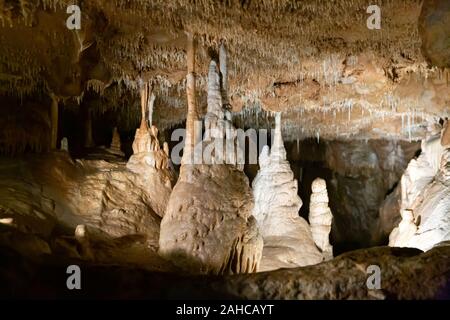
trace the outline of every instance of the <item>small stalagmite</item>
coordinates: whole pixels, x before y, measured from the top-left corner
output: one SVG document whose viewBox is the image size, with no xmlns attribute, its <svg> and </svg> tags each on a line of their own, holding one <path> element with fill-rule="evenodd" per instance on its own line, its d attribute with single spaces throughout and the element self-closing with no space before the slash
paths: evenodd
<svg viewBox="0 0 450 320">
<path fill-rule="evenodd" d="M 74 233 L 75 238 L 78 242 L 80 244 L 81 250 L 81 254 L 84 259 L 92 260 L 94 259 L 94 255 L 92 251 L 91 245 L 88 232 L 86 225 L 77 225 L 77 226 Z"/>
<path fill-rule="evenodd" d="M 61 151 L 69 152 L 69 145 L 67 137 L 64 137 L 61 141 L 61 148 L 60 146 Z"/>
<path fill-rule="evenodd" d="M 171 195 L 166 213 L 161 222 L 159 254 L 190 273 L 207 274 L 227 274 L 248 273 L 257 271 L 261 257 L 263 242 L 252 214 L 253 200 L 248 179 L 236 163 L 219 164 L 218 160 L 224 155 L 220 152 L 212 152 L 212 163 L 205 162 L 199 163 L 195 162 L 197 146 L 205 146 L 226 140 L 222 130 L 226 126 L 233 127 L 225 118 L 221 97 L 221 87 L 216 62 L 211 62 L 208 83 L 208 110 L 205 140 L 198 141 L 194 125 L 199 118 L 195 97 L 194 40 L 192 35 L 188 35 L 188 73 L 187 78 L 188 114 L 186 124 L 186 145 L 180 170 L 180 177 Z"/>
<path fill-rule="evenodd" d="M 276 123 L 274 140 L 271 150 L 266 145 L 262 151 L 259 158 L 260 169 L 252 184 L 255 201 L 255 206 L 253 212 L 264 240 L 264 247 L 260 270 L 267 271 L 282 268 L 289 268 L 316 264 L 323 261 L 323 257 L 314 243 L 310 228 L 306 220 L 299 216 L 299 211 L 302 205 L 302 201 L 298 195 L 298 187 L 289 163 L 286 159 L 286 152 L 281 133 L 281 114 L 277 113 L 275 121 Z"/>
<path fill-rule="evenodd" d="M 318 178 L 313 181 L 311 188 L 312 188 L 312 192 L 310 202 L 309 221 L 314 241 L 324 256 L 325 260 L 329 260 L 333 258 L 333 249 L 329 242 L 329 236 L 331 231 L 332 217 L 333 219 L 332 213 L 328 205 L 329 199 L 325 180 Z"/>
<path fill-rule="evenodd" d="M 111 153 L 112 153 L 119 156 L 124 157 L 124 154 L 121 149 L 121 142 L 119 133 L 117 127 L 114 127 L 113 132 L 111 145 L 108 151 Z"/>
</svg>

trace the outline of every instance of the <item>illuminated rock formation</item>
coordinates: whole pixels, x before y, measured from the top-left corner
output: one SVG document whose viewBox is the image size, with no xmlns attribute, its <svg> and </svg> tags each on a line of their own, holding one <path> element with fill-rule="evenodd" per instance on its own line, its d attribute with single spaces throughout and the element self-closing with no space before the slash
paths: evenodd
<svg viewBox="0 0 450 320">
<path fill-rule="evenodd" d="M 445 125 L 441 133 L 432 132 L 429 138 L 422 142 L 422 153 L 417 159 L 411 161 L 401 181 L 402 192 L 401 196 L 402 220 L 399 225 L 392 233 L 390 237 L 390 245 L 395 246 L 415 247 L 425 251 L 442 242 L 450 240 L 450 150 L 447 145 L 447 131 Z M 412 231 L 417 224 L 417 229 L 414 234 Z"/>
<path fill-rule="evenodd" d="M 164 146 L 161 149 L 158 137 L 158 130 L 156 126 L 152 125 L 149 128 L 146 118 L 147 114 L 146 109 L 153 110 L 153 104 L 155 99 L 153 95 L 149 96 L 149 86 L 145 85 L 141 92 L 141 96 L 142 118 L 140 127 L 136 131 L 134 141 L 132 145 L 133 153 L 128 162 L 127 167 L 133 171 L 140 171 L 143 164 L 163 172 L 167 179 L 167 183 L 171 183 L 174 179 L 174 173 L 170 170 L 169 161 L 170 163 L 168 146 Z M 149 112 L 149 117 L 151 120 L 151 112 Z"/>
<path fill-rule="evenodd" d="M 63 151 L 68 152 L 69 150 L 69 145 L 68 140 L 65 136 L 61 141 L 61 148 L 60 146 L 61 151 Z"/>
<path fill-rule="evenodd" d="M 309 225 L 303 218 L 298 215 L 302 202 L 297 193 L 297 184 L 287 159 L 281 133 L 281 116 L 278 112 L 276 116 L 276 124 L 274 142 L 270 151 L 268 146 L 264 147 L 259 158 L 260 169 L 252 184 L 255 201 L 255 206 L 253 212 L 264 240 L 264 247 L 260 270 L 265 271 L 282 268 L 303 266 L 315 264 L 323 261 L 323 256 L 315 246 Z"/>
<path fill-rule="evenodd" d="M 252 215 L 253 200 L 247 176 L 234 164 L 193 164 L 197 147 L 207 145 L 208 141 L 198 141 L 193 127 L 198 118 L 198 113 L 195 98 L 194 44 L 192 36 L 188 35 L 190 40 L 188 44 L 188 73 L 187 80 L 188 110 L 186 144 L 179 179 L 170 197 L 166 214 L 161 223 L 160 242 L 160 254 L 178 266 L 190 272 L 197 273 L 228 274 L 257 272 L 262 250 L 262 239 L 258 232 L 255 219 Z M 225 123 L 221 102 L 220 87 L 214 61 L 210 66 L 208 85 L 208 111 L 207 130 L 210 134 L 207 140 L 223 139 L 218 128 Z M 221 154 L 217 153 L 212 155 L 215 162 Z"/>
<path fill-rule="evenodd" d="M 309 221 L 313 238 L 317 246 L 321 251 L 324 256 L 325 260 L 329 260 L 333 258 L 333 249 L 329 242 L 329 237 L 331 230 L 331 226 L 333 217 L 330 209 L 328 205 L 329 199 L 325 180 L 318 178 L 313 181 L 311 188 L 312 192 L 310 201 L 309 216 Z"/>
<path fill-rule="evenodd" d="M 398 227 L 394 228 L 394 229 L 390 235 L 389 240 L 389 246 L 402 247 L 406 247 L 411 239 L 417 231 L 417 227 L 414 220 L 414 216 L 411 210 L 405 209 L 401 211 L 401 215 L 402 219 Z"/>
<path fill-rule="evenodd" d="M 234 164 L 239 170 L 243 170 L 244 157 L 237 138 L 237 132 L 232 123 L 231 118 L 231 114 L 228 104 L 226 88 L 227 80 L 226 62 L 227 56 L 223 44 L 220 49 L 220 54 L 221 60 L 218 67 L 216 61 L 212 60 L 210 63 L 208 72 L 207 111 L 205 118 L 205 132 L 203 150 L 203 159 L 204 163 L 213 164 Z"/>
<path fill-rule="evenodd" d="M 165 143 L 161 149 L 158 137 L 158 131 L 157 127 L 153 125 L 149 127 L 146 120 L 147 114 L 147 110 L 153 110 L 154 96 L 149 94 L 150 90 L 149 85 L 144 85 L 141 91 L 141 98 L 142 118 L 140 127 L 136 131 L 135 138 L 132 146 L 134 154 L 130 158 L 127 164 L 127 168 L 131 171 L 142 176 L 153 189 L 151 198 L 153 203 L 153 207 L 159 208 L 155 211 L 162 217 L 164 215 L 166 206 L 171 192 L 176 179 L 176 176 L 170 164 L 169 151 L 168 145 Z"/>
<path fill-rule="evenodd" d="M 84 258 L 88 260 L 92 260 L 94 257 L 92 250 L 90 241 L 87 227 L 84 225 L 78 225 L 75 229 L 75 233 L 74 235 L 76 240 L 77 240 L 81 247 L 81 254 Z"/>
</svg>

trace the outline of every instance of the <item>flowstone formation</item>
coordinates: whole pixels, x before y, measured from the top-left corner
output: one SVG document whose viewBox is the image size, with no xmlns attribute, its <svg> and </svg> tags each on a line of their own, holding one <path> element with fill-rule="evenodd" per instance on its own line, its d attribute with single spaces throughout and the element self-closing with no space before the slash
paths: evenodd
<svg viewBox="0 0 450 320">
<path fill-rule="evenodd" d="M 255 206 L 253 212 L 264 240 L 264 247 L 260 270 L 264 271 L 310 265 L 319 263 L 325 259 L 315 245 L 309 225 L 299 214 L 302 202 L 297 192 L 297 182 L 287 160 L 281 133 L 281 115 L 279 112 L 276 116 L 276 124 L 274 140 L 271 150 L 266 145 L 262 151 L 259 158 L 260 169 L 252 184 L 255 201 Z"/>
<path fill-rule="evenodd" d="M 329 237 L 331 230 L 331 226 L 333 217 L 330 209 L 328 205 L 329 199 L 325 180 L 318 178 L 313 181 L 311 188 L 312 192 L 310 202 L 309 221 L 314 241 L 324 256 L 325 260 L 329 260 L 333 258 L 333 249 L 329 242 Z"/>
<path fill-rule="evenodd" d="M 399 225 L 390 235 L 390 246 L 414 247 L 423 250 L 428 250 L 442 242 L 450 240 L 450 147 L 447 143 L 448 136 L 447 121 L 440 132 L 432 132 L 428 139 L 422 142 L 422 153 L 417 159 L 411 161 L 401 181 L 401 198 L 402 220 Z M 416 231 L 412 232 L 416 226 Z"/>
<path fill-rule="evenodd" d="M 226 110 L 221 99 L 224 79 L 221 84 L 216 62 L 211 62 L 208 83 L 208 113 L 205 121 L 207 125 L 205 139 L 199 140 L 194 131 L 195 124 L 198 119 L 198 113 L 195 96 L 194 43 L 192 35 L 188 35 L 188 67 L 187 84 L 188 110 L 186 139 L 179 179 L 170 197 L 166 213 L 161 223 L 160 242 L 160 254 L 178 266 L 192 273 L 211 274 L 231 274 L 256 272 L 260 261 L 263 243 L 257 227 L 256 221 L 252 215 L 253 201 L 248 179 L 236 163 L 220 164 L 219 160 L 224 154 L 212 148 L 209 156 L 203 157 L 202 147 L 219 145 L 227 140 L 224 128 L 233 129 L 230 121 L 224 118 Z M 226 59 L 224 48 L 222 48 L 222 59 Z M 227 73 L 222 71 L 222 80 Z M 198 163 L 199 158 L 203 163 Z"/>
</svg>

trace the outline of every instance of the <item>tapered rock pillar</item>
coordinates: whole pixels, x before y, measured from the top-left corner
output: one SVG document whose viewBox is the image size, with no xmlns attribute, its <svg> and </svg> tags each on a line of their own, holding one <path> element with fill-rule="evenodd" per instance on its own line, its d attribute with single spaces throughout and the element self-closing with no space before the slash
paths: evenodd
<svg viewBox="0 0 450 320">
<path fill-rule="evenodd" d="M 332 219 L 332 214 L 328 204 L 329 200 L 325 180 L 318 178 L 313 181 L 311 188 L 312 188 L 312 192 L 310 202 L 309 222 L 311 227 L 313 238 L 317 246 L 322 252 L 326 261 L 333 258 L 333 249 L 329 242 L 329 236 L 331 231 Z"/>
<path fill-rule="evenodd" d="M 187 59 L 188 69 L 186 89 L 188 107 L 186 125 L 186 139 L 183 154 L 182 163 L 189 164 L 194 164 L 194 153 L 195 147 L 198 143 L 196 129 L 196 124 L 199 120 L 199 116 L 197 108 L 196 95 L 195 70 L 195 62 L 196 42 L 194 37 L 191 33 L 187 33 Z"/>
<path fill-rule="evenodd" d="M 51 149 L 57 149 L 58 130 L 59 107 L 59 100 L 53 93 L 51 96 Z"/>
<path fill-rule="evenodd" d="M 111 153 L 122 157 L 124 156 L 124 154 L 121 150 L 121 141 L 119 133 L 117 127 L 114 127 L 112 137 L 112 141 L 109 149 L 107 150 Z"/>
<path fill-rule="evenodd" d="M 219 56 L 220 64 L 220 68 L 222 88 L 222 93 L 221 91 L 223 104 L 227 109 L 229 107 L 228 90 L 228 77 L 227 66 L 228 62 L 227 57 L 227 52 L 225 47 L 223 43 L 222 43 L 220 47 Z"/>
<path fill-rule="evenodd" d="M 299 211 L 302 205 L 302 201 L 298 195 L 298 187 L 294 175 L 286 158 L 286 154 L 281 133 L 281 116 L 279 112 L 275 118 L 275 131 L 273 144 L 270 150 L 268 146 L 264 146 L 259 158 L 260 169 L 253 182 L 253 193 L 255 201 L 253 212 L 264 240 L 264 247 L 260 270 L 267 271 L 283 268 L 289 268 L 317 264 L 325 259 L 314 243 L 310 227 L 304 218 L 299 216 Z"/>
</svg>

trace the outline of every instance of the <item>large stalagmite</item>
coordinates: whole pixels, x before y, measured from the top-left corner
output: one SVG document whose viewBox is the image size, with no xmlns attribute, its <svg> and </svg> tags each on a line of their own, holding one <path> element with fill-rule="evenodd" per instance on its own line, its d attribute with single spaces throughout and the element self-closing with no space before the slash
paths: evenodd
<svg viewBox="0 0 450 320">
<path fill-rule="evenodd" d="M 411 161 L 401 180 L 401 209 L 402 220 L 397 228 L 391 232 L 389 246 L 414 247 L 425 251 L 442 242 L 450 240 L 450 149 L 448 143 L 447 122 L 441 132 L 433 132 L 427 139 L 422 142 L 422 153 L 418 158 Z"/>
<path fill-rule="evenodd" d="M 227 139 L 226 128 L 233 130 L 231 122 L 225 116 L 227 111 L 223 108 L 222 101 L 220 77 L 216 62 L 211 62 L 208 80 L 208 112 L 206 118 L 206 131 L 204 141 L 199 141 L 194 131 L 195 122 L 199 120 L 195 97 L 195 76 L 193 66 L 194 46 L 192 36 L 189 36 L 187 89 L 188 101 L 188 110 L 186 142 L 179 179 L 170 197 L 166 214 L 161 222 L 160 245 L 160 254 L 189 272 L 206 274 L 247 273 L 257 271 L 262 249 L 262 239 L 258 231 L 255 219 L 251 214 L 253 201 L 248 179 L 236 164 L 220 164 L 220 160 L 224 155 L 221 150 L 213 149 L 209 156 L 204 158 L 200 152 L 209 146 L 221 145 L 228 140 L 234 141 L 231 135 Z M 198 163 L 199 158 L 204 162 Z"/>
<path fill-rule="evenodd" d="M 270 152 L 268 146 L 264 147 L 259 158 L 260 169 L 252 185 L 255 200 L 254 215 L 258 222 L 259 228 L 263 236 L 264 242 L 263 256 L 260 269 L 266 271 L 282 268 L 303 266 L 317 264 L 325 259 L 317 248 L 314 242 L 309 225 L 303 218 L 298 215 L 302 202 L 297 193 L 297 183 L 286 157 L 286 153 L 281 134 L 281 115 L 277 113 L 274 141 Z"/>
</svg>

